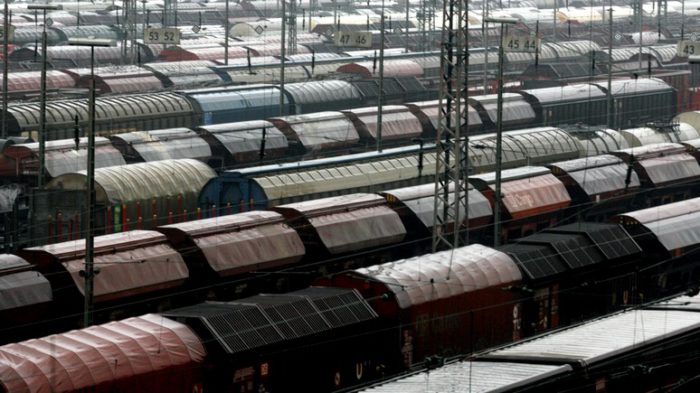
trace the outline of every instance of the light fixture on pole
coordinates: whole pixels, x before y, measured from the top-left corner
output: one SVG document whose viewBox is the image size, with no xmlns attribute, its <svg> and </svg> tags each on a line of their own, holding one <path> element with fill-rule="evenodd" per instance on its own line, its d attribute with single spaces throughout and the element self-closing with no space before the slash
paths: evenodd
<svg viewBox="0 0 700 393">
<path fill-rule="evenodd" d="M 40 96 L 40 119 L 38 139 L 39 139 L 39 163 L 37 185 L 40 189 L 44 185 L 45 162 L 46 123 L 46 92 L 47 52 L 46 14 L 47 10 L 56 10 L 60 8 L 56 5 L 46 4 L 29 4 L 27 9 L 36 11 L 43 10 L 42 52 L 42 66 L 41 73 Z M 35 51 L 38 49 L 35 46 Z"/>
<path fill-rule="evenodd" d="M 498 60 L 498 80 L 497 103 L 497 122 L 496 145 L 496 155 L 495 159 L 496 163 L 495 189 L 494 198 L 494 246 L 500 245 L 500 228 L 501 180 L 502 146 L 502 136 L 503 126 L 502 122 L 503 102 L 503 59 L 504 55 L 503 40 L 505 36 L 505 25 L 513 25 L 518 23 L 518 19 L 514 18 L 498 18 L 488 17 L 483 20 L 489 23 L 500 24 L 500 37 L 501 41 L 499 45 Z"/>
<path fill-rule="evenodd" d="M 84 295 L 84 327 L 91 326 L 92 320 L 94 277 L 95 273 L 94 264 L 94 220 L 95 214 L 94 210 L 95 198 L 94 184 L 95 168 L 95 91 L 94 64 L 94 49 L 96 46 L 103 47 L 111 47 L 116 46 L 116 41 L 107 39 L 96 39 L 70 38 L 68 44 L 76 46 L 89 46 L 91 49 L 91 62 L 89 104 L 88 116 L 89 116 L 87 164 L 87 198 L 88 216 L 86 230 L 85 253 L 85 268 L 81 273 L 85 280 Z"/>
</svg>

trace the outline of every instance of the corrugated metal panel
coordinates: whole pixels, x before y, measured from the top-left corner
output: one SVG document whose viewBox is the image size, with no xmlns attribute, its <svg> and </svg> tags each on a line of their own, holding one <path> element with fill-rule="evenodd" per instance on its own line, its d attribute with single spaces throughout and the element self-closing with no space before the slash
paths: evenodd
<svg viewBox="0 0 700 393">
<path fill-rule="evenodd" d="M 168 232 L 180 232 L 184 235 L 190 237 L 204 255 L 210 267 L 221 276 L 227 276 L 251 271 L 276 267 L 294 263 L 301 259 L 306 251 L 298 233 L 285 225 L 281 215 L 273 212 L 259 212 L 255 211 L 170 225 L 162 226 L 161 230 Z"/>
<path fill-rule="evenodd" d="M 529 278 L 534 280 L 551 277 L 559 274 L 568 271 L 568 268 L 560 256 L 550 247 L 546 245 L 536 245 L 522 244 L 518 242 L 502 246 L 500 250 L 509 254 L 513 259 L 521 268 Z"/>
<path fill-rule="evenodd" d="M 228 355 L 253 350 L 279 342 L 322 333 L 332 329 L 374 319 L 377 315 L 356 291 L 333 288 L 313 288 L 280 295 L 260 295 L 228 303 L 206 303 L 167 312 L 167 316 L 199 320 Z M 330 310 L 328 305 L 333 305 L 334 309 Z"/>
<path fill-rule="evenodd" d="M 329 111 L 275 118 L 269 119 L 276 125 L 292 140 L 298 140 L 306 150 L 308 152 L 316 150 L 329 149 L 338 149 L 356 144 L 360 141 L 360 137 L 353 123 L 349 120 L 342 113 Z"/>
<path fill-rule="evenodd" d="M 349 291 L 339 288 L 311 287 L 308 288 L 290 293 L 290 295 L 303 296 L 307 296 L 314 304 L 324 318 L 335 328 L 346 326 L 378 317 L 376 313 L 362 297 L 357 291 Z"/>
<path fill-rule="evenodd" d="M 502 120 L 506 122 L 511 121 L 528 121 L 535 118 L 535 114 L 530 104 L 526 102 L 524 98 L 520 94 L 510 93 L 505 93 L 503 96 L 503 115 Z M 472 98 L 472 99 L 481 103 L 487 112 L 490 119 L 495 123 L 497 119 L 497 102 L 495 94 L 491 94 Z"/>
<path fill-rule="evenodd" d="M 361 391 L 368 393 L 426 393 L 467 392 L 472 393 L 495 392 L 505 392 L 525 388 L 538 381 L 567 373 L 572 370 L 569 365 L 559 366 L 522 363 L 465 361 L 452 364 L 425 372 L 420 373 Z"/>
<path fill-rule="evenodd" d="M 532 235 L 519 239 L 518 242 L 524 244 L 547 244 L 553 248 L 566 264 L 569 269 L 579 269 L 606 261 L 603 255 L 588 237 L 577 233 L 555 233 L 545 232 Z"/>
<path fill-rule="evenodd" d="M 435 188 L 434 183 L 386 191 L 382 193 L 401 202 L 417 216 L 426 228 L 432 228 L 434 224 L 435 196 L 434 197 Z M 486 197 L 469 185 L 468 198 L 468 218 L 470 221 L 486 217 L 490 217 L 493 213 L 490 203 Z M 452 191 L 449 196 L 449 203 L 453 203 L 454 198 Z M 442 211 L 442 203 L 440 200 L 438 206 L 438 211 Z M 454 187 L 452 183 L 449 188 L 453 191 Z M 447 223 L 452 224 L 451 218 Z"/>
<path fill-rule="evenodd" d="M 502 252 L 477 244 L 452 250 L 435 253 L 356 270 L 358 274 L 368 277 L 372 280 L 382 282 L 395 294 L 399 307 L 404 309 L 478 290 L 483 288 L 506 284 L 521 280 L 520 271 L 511 258 Z"/>
<path fill-rule="evenodd" d="M 492 351 L 487 357 L 498 359 L 526 358 L 532 361 L 576 361 L 584 367 L 591 366 L 639 346 L 652 343 L 700 327 L 700 313 L 678 311 L 634 310 L 601 319 L 500 350 Z"/>
<path fill-rule="evenodd" d="M 95 180 L 98 202 L 109 202 L 115 204 L 122 204 L 140 201 L 149 201 L 154 198 L 165 197 L 181 194 L 186 198 L 190 196 L 196 198 L 201 189 L 208 180 L 216 176 L 215 171 L 202 162 L 189 159 L 181 160 L 167 160 L 96 169 L 95 174 Z M 47 185 L 47 189 L 71 189 L 82 190 L 85 186 L 85 172 L 61 175 Z"/>
<path fill-rule="evenodd" d="M 658 186 L 662 184 L 684 179 L 691 179 L 700 176 L 700 166 L 695 158 L 689 154 L 679 154 L 662 157 L 649 159 L 638 161 L 638 163 L 642 168 L 653 185 Z"/>
<path fill-rule="evenodd" d="M 420 136 L 423 132 L 423 128 L 419 120 L 404 106 L 396 106 L 391 105 L 382 107 L 382 140 L 402 139 L 406 140 Z M 376 140 L 378 131 L 377 114 L 377 108 L 372 107 L 368 108 L 362 108 L 344 111 L 355 123 L 362 139 Z"/>
<path fill-rule="evenodd" d="M 632 237 L 620 226 L 616 224 L 584 222 L 547 229 L 546 232 L 551 233 L 581 233 L 586 235 L 605 256 L 608 261 L 617 258 L 625 257 L 638 254 L 642 251 Z"/>
<path fill-rule="evenodd" d="M 190 391 L 192 384 L 196 382 L 192 372 L 205 360 L 206 352 L 199 338 L 185 325 L 154 314 L 148 314 L 142 316 L 68 332 L 0 347 L 0 384 L 9 391 L 58 391 L 91 389 L 96 386 L 119 390 L 127 385 L 135 392 L 152 392 L 156 386 L 162 386 L 167 375 L 176 372 L 186 391 Z M 185 391 L 179 387 L 172 387 L 176 393 Z M 140 384 L 130 384 L 127 380 L 139 380 Z"/>
</svg>

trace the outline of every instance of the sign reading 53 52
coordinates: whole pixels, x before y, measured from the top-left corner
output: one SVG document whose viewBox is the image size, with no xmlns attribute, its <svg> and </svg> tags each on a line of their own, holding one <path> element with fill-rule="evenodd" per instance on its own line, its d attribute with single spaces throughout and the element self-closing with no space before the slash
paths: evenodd
<svg viewBox="0 0 700 393">
<path fill-rule="evenodd" d="M 144 33 L 144 43 L 151 44 L 171 44 L 175 45 L 180 43 L 180 33 L 179 29 L 175 28 L 147 28 Z"/>
</svg>

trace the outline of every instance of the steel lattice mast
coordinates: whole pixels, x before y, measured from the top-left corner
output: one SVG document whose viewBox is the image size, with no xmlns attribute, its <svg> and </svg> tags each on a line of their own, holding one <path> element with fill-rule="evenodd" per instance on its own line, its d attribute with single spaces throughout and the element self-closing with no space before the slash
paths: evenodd
<svg viewBox="0 0 700 393">
<path fill-rule="evenodd" d="M 422 35 L 422 39 L 419 47 L 421 51 L 430 51 L 431 49 L 432 38 L 428 39 L 428 34 L 434 34 L 435 28 L 435 11 L 436 5 L 435 0 L 421 0 L 421 14 L 418 19 L 419 25 L 419 29 Z"/>
<path fill-rule="evenodd" d="M 297 46 L 297 26 L 296 22 L 297 4 L 297 0 L 289 0 L 288 8 L 288 17 L 287 22 L 288 29 L 287 46 L 287 52 L 290 56 L 296 54 Z M 283 14 L 283 18 L 287 16 Z"/>
<path fill-rule="evenodd" d="M 462 244 L 459 230 L 449 231 L 449 224 L 454 222 L 454 228 L 458 229 L 467 212 L 468 139 L 466 134 L 468 109 L 466 104 L 467 94 L 467 70 L 468 64 L 467 7 L 466 0 L 445 0 L 443 5 L 441 59 L 441 74 L 439 123 L 436 140 L 437 148 L 434 215 L 433 250 L 458 247 Z"/>
</svg>

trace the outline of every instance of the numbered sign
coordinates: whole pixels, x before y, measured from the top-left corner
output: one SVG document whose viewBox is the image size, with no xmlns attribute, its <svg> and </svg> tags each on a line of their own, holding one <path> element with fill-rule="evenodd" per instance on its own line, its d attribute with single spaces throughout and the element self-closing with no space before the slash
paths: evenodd
<svg viewBox="0 0 700 393">
<path fill-rule="evenodd" d="M 361 47 L 372 48 L 372 32 L 337 32 L 335 39 L 335 45 L 343 47 Z"/>
<path fill-rule="evenodd" d="M 695 55 L 700 55 L 700 41 L 694 41 L 684 40 L 679 42 L 677 48 L 677 57 L 687 57 Z"/>
<path fill-rule="evenodd" d="M 536 53 L 540 48 L 540 39 L 536 37 L 532 37 L 527 35 L 507 35 L 502 39 L 502 44 L 504 52 L 523 52 Z"/>
<path fill-rule="evenodd" d="M 15 27 L 16 26 L 10 25 L 8 29 L 9 34 L 8 41 L 12 41 L 14 37 Z M 4 27 L 2 26 L 0 26 L 0 41 L 4 40 Z"/>
<path fill-rule="evenodd" d="M 144 33 L 144 43 L 151 44 L 171 44 L 175 45 L 180 43 L 180 33 L 179 29 L 175 28 L 147 28 Z"/>
</svg>

